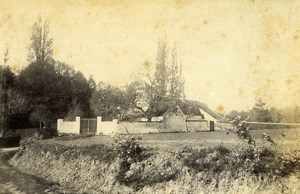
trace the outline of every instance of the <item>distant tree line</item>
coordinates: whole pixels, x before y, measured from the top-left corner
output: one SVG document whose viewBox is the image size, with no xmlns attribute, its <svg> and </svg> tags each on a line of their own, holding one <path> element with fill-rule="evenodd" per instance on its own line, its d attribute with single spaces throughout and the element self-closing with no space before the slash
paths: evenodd
<svg viewBox="0 0 300 194">
<path fill-rule="evenodd" d="M 247 111 L 241 111 L 233 110 L 224 116 L 229 120 L 232 120 L 237 117 L 239 117 L 243 120 L 246 120 L 252 122 L 263 122 L 284 123 L 300 123 L 300 108 L 299 106 L 291 107 L 280 108 L 272 107 L 267 107 L 267 104 L 261 100 L 258 100 L 252 109 Z"/>
</svg>

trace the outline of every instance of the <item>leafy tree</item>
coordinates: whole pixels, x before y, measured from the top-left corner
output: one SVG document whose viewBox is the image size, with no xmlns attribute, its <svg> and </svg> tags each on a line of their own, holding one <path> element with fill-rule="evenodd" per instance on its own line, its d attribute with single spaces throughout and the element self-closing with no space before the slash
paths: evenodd
<svg viewBox="0 0 300 194">
<path fill-rule="evenodd" d="M 49 106 L 52 104 L 55 106 L 53 103 L 53 98 L 52 94 L 56 93 L 56 85 L 57 77 L 54 66 L 54 61 L 52 58 L 52 42 L 53 44 L 52 38 L 49 37 L 50 30 L 48 21 L 43 22 L 41 17 L 39 17 L 37 22 L 35 22 L 32 28 L 31 43 L 30 49 L 28 55 L 28 59 L 30 63 L 26 68 L 21 71 L 18 80 L 18 88 L 25 94 L 29 101 L 33 109 L 31 110 L 33 111 L 30 116 L 30 120 L 35 122 L 39 121 L 41 123 L 50 118 L 45 118 L 50 116 L 49 112 L 55 108 Z"/>
<path fill-rule="evenodd" d="M 150 69 L 151 63 L 146 61 L 143 65 L 143 66 L 147 68 L 144 68 L 144 72 L 139 74 L 139 76 L 135 78 L 135 80 L 126 86 L 126 100 L 129 104 L 129 107 L 133 109 L 138 109 L 145 115 L 143 116 L 147 117 L 150 121 L 156 108 L 161 102 L 161 100 L 164 98 L 160 95 L 161 93 L 158 87 L 157 89 L 157 84 L 156 80 L 155 75 L 151 74 L 151 70 Z"/>
<path fill-rule="evenodd" d="M 182 64 L 179 68 L 178 60 L 178 56 L 176 47 L 174 46 L 173 50 L 172 51 L 172 58 L 171 65 L 169 73 L 169 78 L 170 76 L 169 83 L 169 95 L 167 96 L 174 98 L 180 98 L 185 97 L 184 92 L 184 82 L 182 78 Z"/>
<path fill-rule="evenodd" d="M 8 115 L 21 114 L 28 112 L 29 107 L 29 103 L 27 99 L 22 93 L 15 89 L 11 88 L 10 87 L 7 91 L 7 113 Z"/>
<path fill-rule="evenodd" d="M 94 92 L 90 100 L 90 102 L 91 108 L 95 115 L 104 117 L 103 118 L 103 120 L 110 120 L 114 118 L 122 117 L 127 110 L 128 110 L 129 104 L 125 97 L 125 92 L 116 87 L 114 87 L 110 85 L 106 85 L 102 83 L 99 83 L 97 88 Z"/>
<path fill-rule="evenodd" d="M 158 110 L 165 106 L 165 102 L 166 97 L 173 98 L 180 98 L 184 97 L 184 82 L 181 74 L 182 66 L 179 67 L 177 50 L 175 46 L 172 51 L 172 59 L 170 67 L 168 65 L 168 45 L 166 39 L 158 41 L 157 60 L 155 68 L 155 73 L 151 72 L 151 63 L 147 61 L 143 63 L 143 70 L 135 80 L 127 86 L 127 100 L 130 104 L 131 108 L 136 108 L 140 110 L 149 120 L 153 117 Z"/>
<path fill-rule="evenodd" d="M 36 107 L 35 108 L 33 112 L 31 112 L 30 116 L 30 120 L 34 123 L 39 123 L 39 128 L 41 128 L 46 127 L 46 123 L 48 120 L 50 112 L 49 111 L 45 105 L 39 105 Z"/>
<path fill-rule="evenodd" d="M 28 102 L 24 95 L 19 91 L 17 89 L 16 75 L 14 74 L 9 66 L 9 50 L 10 49 L 6 48 L 3 54 L 4 58 L 3 59 L 4 65 L 0 67 L 0 76 L 1 88 L 0 86 L 1 94 L 1 108 L 2 114 L 1 119 L 2 128 L 8 128 L 10 129 L 24 126 L 23 122 L 21 122 L 25 120 L 22 118 L 28 118 L 28 108 L 29 110 Z"/>
<path fill-rule="evenodd" d="M 298 106 L 294 106 L 296 107 L 287 107 L 280 109 L 281 114 L 282 118 L 281 122 L 296 123 L 300 123 L 300 107 Z"/>
<path fill-rule="evenodd" d="M 71 66 L 61 62 L 57 62 L 55 66 L 56 72 L 58 74 L 59 78 L 59 82 L 60 82 L 57 87 L 60 89 L 59 93 L 61 93 L 60 97 L 63 97 L 65 102 L 67 102 L 67 106 L 73 102 L 76 98 L 77 103 L 80 104 L 84 116 L 90 116 L 91 114 L 90 106 L 89 101 L 92 94 L 95 88 L 95 84 L 93 79 L 91 76 L 88 81 L 80 71 L 75 71 L 75 69 Z"/>
<path fill-rule="evenodd" d="M 157 55 L 157 59 L 155 75 L 155 88 L 157 91 L 157 95 L 160 96 L 166 96 L 167 94 L 168 81 L 169 77 L 168 70 L 168 63 L 167 65 L 168 57 L 168 47 L 166 39 L 162 40 L 159 40 L 158 45 Z"/>
<path fill-rule="evenodd" d="M 255 105 L 252 110 L 253 121 L 262 122 L 273 122 L 272 117 L 269 110 L 266 106 L 266 103 L 261 100 L 259 100 L 259 101 L 255 103 Z"/>
<path fill-rule="evenodd" d="M 14 74 L 9 66 L 5 65 L 6 66 L 0 66 L 1 78 L 4 79 L 5 83 L 5 87 L 6 89 L 10 88 L 14 88 L 16 85 L 16 75 Z"/>
<path fill-rule="evenodd" d="M 270 112 L 273 122 L 280 123 L 278 122 L 282 122 L 283 118 L 282 111 L 279 109 L 275 107 L 271 107 L 270 110 Z"/>
<path fill-rule="evenodd" d="M 78 104 L 76 100 L 73 100 L 71 105 L 69 109 L 69 111 L 66 117 L 64 118 L 69 121 L 73 121 L 75 120 L 77 116 L 81 117 L 83 116 L 83 112 L 81 108 L 80 104 Z"/>
<path fill-rule="evenodd" d="M 90 99 L 92 95 L 92 89 L 91 89 L 87 79 L 84 76 L 81 71 L 77 71 L 71 82 L 72 82 L 72 99 L 76 99 L 77 101 L 81 106 L 84 115 L 89 116 L 91 111 L 90 106 Z"/>
<path fill-rule="evenodd" d="M 48 62 L 52 59 L 53 51 L 52 46 L 53 42 L 52 38 L 49 37 L 50 32 L 49 21 L 43 21 L 41 17 L 39 17 L 37 22 L 34 23 L 33 27 L 33 31 L 31 37 L 31 46 L 29 50 L 28 59 L 31 62 L 40 62 L 38 63 Z"/>
<path fill-rule="evenodd" d="M 134 109 L 135 108 L 140 110 L 141 112 L 146 113 L 146 111 L 148 107 L 148 103 L 146 103 L 147 99 L 147 97 L 144 92 L 144 83 L 140 80 L 135 80 L 126 86 L 126 95 L 125 97 L 130 107 Z"/>
<path fill-rule="evenodd" d="M 96 90 L 97 85 L 92 75 L 91 74 L 88 80 L 89 87 L 92 93 L 95 89 Z"/>
<path fill-rule="evenodd" d="M 32 41 L 31 49 L 29 55 L 32 56 L 29 65 L 21 71 L 18 80 L 18 87 L 27 97 L 32 108 L 32 121 L 40 120 L 42 123 L 45 120 L 49 120 L 55 123 L 57 118 L 62 118 L 66 117 L 68 113 L 74 111 L 74 107 L 71 106 L 72 101 L 76 99 L 82 110 L 84 115 L 89 115 L 90 113 L 89 102 L 92 92 L 88 82 L 81 72 L 75 71 L 73 67 L 62 62 L 56 61 L 52 58 L 52 38 L 49 37 L 49 22 L 47 21 L 43 22 L 40 17 L 38 21 L 34 25 L 31 39 Z M 40 116 L 42 117 L 38 119 L 36 113 L 45 114 Z"/>
<path fill-rule="evenodd" d="M 59 62 L 54 63 L 56 64 L 44 63 L 32 63 L 27 67 L 20 72 L 19 79 L 20 87 L 24 92 L 30 101 L 33 107 L 41 105 L 47 106 L 47 110 L 51 112 L 49 115 L 51 120 L 55 121 L 58 118 L 63 118 L 67 115 L 69 111 L 70 105 L 75 98 L 79 104 L 80 104 L 85 115 L 87 115 L 90 113 L 89 104 L 89 100 L 91 96 L 91 91 L 89 85 L 87 81 L 81 72 L 76 72 L 73 67 Z"/>
<path fill-rule="evenodd" d="M 4 66 L 0 66 L 0 119 L 1 117 L 0 126 L 0 133 L 5 133 L 5 130 L 10 127 L 9 123 L 10 121 L 10 117 L 12 116 L 11 112 L 17 112 L 16 107 L 18 106 L 16 102 L 14 101 L 18 99 L 15 95 L 12 99 L 11 92 L 15 87 L 16 85 L 16 77 L 9 66 L 7 66 L 8 60 L 9 60 L 8 55 L 8 50 L 6 50 L 4 54 Z M 16 104 L 16 106 L 11 107 L 10 104 Z"/>
<path fill-rule="evenodd" d="M 15 88 L 9 88 L 7 92 L 7 124 L 9 129 L 14 129 L 19 128 L 30 127 L 29 123 L 28 125 L 29 116 L 31 108 L 29 102 L 25 96 L 25 95 Z"/>
<path fill-rule="evenodd" d="M 51 109 L 51 106 L 57 106 L 53 102 L 54 100 L 53 95 L 57 95 L 57 89 L 55 84 L 57 80 L 57 77 L 53 65 L 48 63 L 44 63 L 36 62 L 37 63 L 32 63 L 20 72 L 18 79 L 18 86 L 21 91 L 23 91 L 33 108 L 34 110 L 39 106 L 45 106 Z"/>
<path fill-rule="evenodd" d="M 0 66 L 0 108 L 0 134 L 1 136 L 6 133 L 7 127 L 7 90 L 8 86 L 7 81 L 7 77 L 5 71 L 5 67 Z"/>
<path fill-rule="evenodd" d="M 233 110 L 231 111 L 227 114 L 225 116 L 226 119 L 230 121 L 235 120 L 233 119 L 239 118 L 241 120 L 249 120 L 250 114 L 250 112 L 248 111 L 241 111 Z"/>
<path fill-rule="evenodd" d="M 237 110 L 233 110 L 231 111 L 227 114 L 225 116 L 226 119 L 230 121 L 233 120 L 239 116 L 239 112 Z"/>
</svg>

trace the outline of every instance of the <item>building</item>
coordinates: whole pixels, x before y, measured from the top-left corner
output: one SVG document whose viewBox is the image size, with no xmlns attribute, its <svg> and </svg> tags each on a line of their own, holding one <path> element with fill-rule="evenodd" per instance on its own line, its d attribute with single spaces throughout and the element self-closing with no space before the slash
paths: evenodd
<svg viewBox="0 0 300 194">
<path fill-rule="evenodd" d="M 164 106 L 160 106 L 162 107 L 152 114 L 155 115 L 151 119 L 152 122 L 162 122 L 164 126 L 164 130 L 161 132 L 168 132 L 197 131 L 201 131 L 214 130 L 214 123 L 218 121 L 222 120 L 223 117 L 217 113 L 216 113 L 210 109 L 203 103 L 196 101 L 189 100 L 185 99 L 166 99 L 164 102 Z"/>
</svg>

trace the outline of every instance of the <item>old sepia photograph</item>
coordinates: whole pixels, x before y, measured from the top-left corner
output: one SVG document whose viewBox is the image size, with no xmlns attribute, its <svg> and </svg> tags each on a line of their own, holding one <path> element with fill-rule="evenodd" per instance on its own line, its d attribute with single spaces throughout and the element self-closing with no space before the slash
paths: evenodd
<svg viewBox="0 0 300 194">
<path fill-rule="evenodd" d="M 0 194 L 220 194 L 300 194 L 300 0 L 56 0 L 0 0 Z"/>
</svg>

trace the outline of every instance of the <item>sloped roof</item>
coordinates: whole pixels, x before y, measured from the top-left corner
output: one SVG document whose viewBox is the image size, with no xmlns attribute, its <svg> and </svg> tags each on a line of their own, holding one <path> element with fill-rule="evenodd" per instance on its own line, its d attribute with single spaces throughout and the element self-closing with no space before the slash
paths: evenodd
<svg viewBox="0 0 300 194">
<path fill-rule="evenodd" d="M 164 98 L 163 101 L 163 105 L 159 109 L 154 111 L 154 115 L 157 116 L 162 116 L 168 109 L 179 107 L 184 114 L 187 115 L 202 115 L 201 110 L 202 111 L 204 111 L 208 114 L 214 118 L 218 120 L 222 120 L 222 116 L 214 111 L 207 107 L 207 105 L 201 102 L 197 101 L 190 100 L 177 98 Z"/>
<path fill-rule="evenodd" d="M 185 115 L 201 115 L 201 113 L 198 106 L 197 105 L 197 104 L 191 101 L 184 99 L 177 99 L 176 101 L 177 104 Z"/>
<path fill-rule="evenodd" d="M 202 102 L 189 100 L 190 101 L 196 104 L 200 109 L 204 111 L 208 114 L 214 118 L 218 120 L 222 120 L 223 118 L 223 116 L 210 109 L 211 108 L 207 107 L 207 105 L 203 103 Z"/>
<path fill-rule="evenodd" d="M 165 111 L 172 111 L 178 108 L 179 107 L 182 112 L 186 115 L 201 115 L 200 109 L 196 107 L 192 104 L 184 100 L 177 98 L 170 98 L 164 97 L 161 101 L 161 103 L 154 110 L 150 110 L 154 116 L 161 116 L 167 112 Z"/>
</svg>

